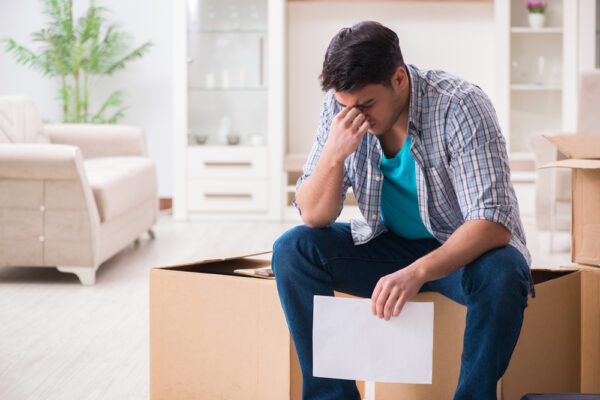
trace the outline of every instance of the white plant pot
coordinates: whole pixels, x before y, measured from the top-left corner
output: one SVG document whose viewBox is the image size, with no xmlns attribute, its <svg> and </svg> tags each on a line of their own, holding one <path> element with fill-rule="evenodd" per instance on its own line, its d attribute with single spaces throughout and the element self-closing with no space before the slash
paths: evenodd
<svg viewBox="0 0 600 400">
<path fill-rule="evenodd" d="M 544 14 L 536 13 L 529 13 L 528 15 L 528 19 L 530 27 L 535 28 L 541 28 L 544 26 L 545 22 L 545 16 Z"/>
</svg>

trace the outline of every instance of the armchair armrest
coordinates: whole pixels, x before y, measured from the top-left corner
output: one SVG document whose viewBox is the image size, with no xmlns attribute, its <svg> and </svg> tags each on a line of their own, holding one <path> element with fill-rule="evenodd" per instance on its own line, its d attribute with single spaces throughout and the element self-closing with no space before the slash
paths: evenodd
<svg viewBox="0 0 600 400">
<path fill-rule="evenodd" d="M 75 146 L 63 145 L 41 144 L 0 144 L 0 178 L 17 179 L 79 179 L 83 176 L 85 176 L 82 157 L 79 149 Z"/>
<path fill-rule="evenodd" d="M 118 125 L 90 124 L 45 124 L 44 129 L 53 144 L 66 144 L 79 147 L 85 159 L 90 158 L 113 156 L 147 156 L 144 134 L 142 130 L 137 127 Z"/>
</svg>

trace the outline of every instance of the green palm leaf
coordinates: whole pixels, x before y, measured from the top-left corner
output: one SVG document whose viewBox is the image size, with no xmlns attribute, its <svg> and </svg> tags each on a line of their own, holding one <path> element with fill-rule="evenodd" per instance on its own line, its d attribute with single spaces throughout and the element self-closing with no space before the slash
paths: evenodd
<svg viewBox="0 0 600 400">
<path fill-rule="evenodd" d="M 98 82 L 100 77 L 110 75 L 119 70 L 125 68 L 128 63 L 141 57 L 148 52 L 153 43 L 147 42 L 131 50 L 133 39 L 131 35 L 123 31 L 114 23 L 109 24 L 106 19 L 107 8 L 96 5 L 95 0 L 90 0 L 89 6 L 85 13 L 75 21 L 72 10 L 73 0 L 41 0 L 44 5 L 43 13 L 48 16 L 48 24 L 42 29 L 32 34 L 33 42 L 41 46 L 34 51 L 20 45 L 10 38 L 0 39 L 5 45 L 5 51 L 11 54 L 18 64 L 26 65 L 40 72 L 45 76 L 57 78 L 60 83 L 59 98 L 63 105 L 63 121 L 68 122 L 87 122 L 114 123 L 123 117 L 127 107 L 122 105 L 124 91 L 118 90 L 111 94 L 95 113 L 89 111 L 89 100 L 94 84 Z"/>
</svg>

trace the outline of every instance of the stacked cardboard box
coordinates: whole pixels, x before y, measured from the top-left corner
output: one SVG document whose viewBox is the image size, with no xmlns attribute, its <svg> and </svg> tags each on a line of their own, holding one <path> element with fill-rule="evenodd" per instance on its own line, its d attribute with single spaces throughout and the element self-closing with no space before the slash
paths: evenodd
<svg viewBox="0 0 600 400">
<path fill-rule="evenodd" d="M 563 136 L 547 136 L 546 138 L 556 146 L 559 151 L 569 158 L 567 159 L 548 164 L 541 168 L 570 168 L 572 172 L 572 219 L 571 234 L 572 244 L 571 248 L 573 261 L 577 263 L 600 266 L 600 136 L 565 135 Z"/>
</svg>

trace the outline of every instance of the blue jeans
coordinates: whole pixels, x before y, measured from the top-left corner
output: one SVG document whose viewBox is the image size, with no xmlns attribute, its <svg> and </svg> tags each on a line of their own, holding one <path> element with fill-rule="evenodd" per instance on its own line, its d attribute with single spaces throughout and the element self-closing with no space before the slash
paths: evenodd
<svg viewBox="0 0 600 400">
<path fill-rule="evenodd" d="M 334 290 L 369 299 L 378 280 L 382 277 L 406 266 L 440 246 L 436 239 L 407 240 L 388 231 L 365 244 L 357 246 L 353 244 L 349 224 L 334 223 L 330 228 L 320 229 L 298 226 L 283 234 L 274 244 L 272 265 L 282 306 L 297 352 L 303 375 L 303 400 L 359 400 L 360 396 L 354 381 L 313 377 L 312 369 L 313 295 L 333 295 Z M 529 269 L 524 257 L 512 245 L 490 251 L 447 277 L 426 283 L 420 291 L 436 291 L 467 307 L 466 325 L 459 380 L 454 399 L 459 400 L 473 399 L 480 400 L 496 399 L 496 386 L 508 365 L 520 332 L 529 292 Z"/>
</svg>

